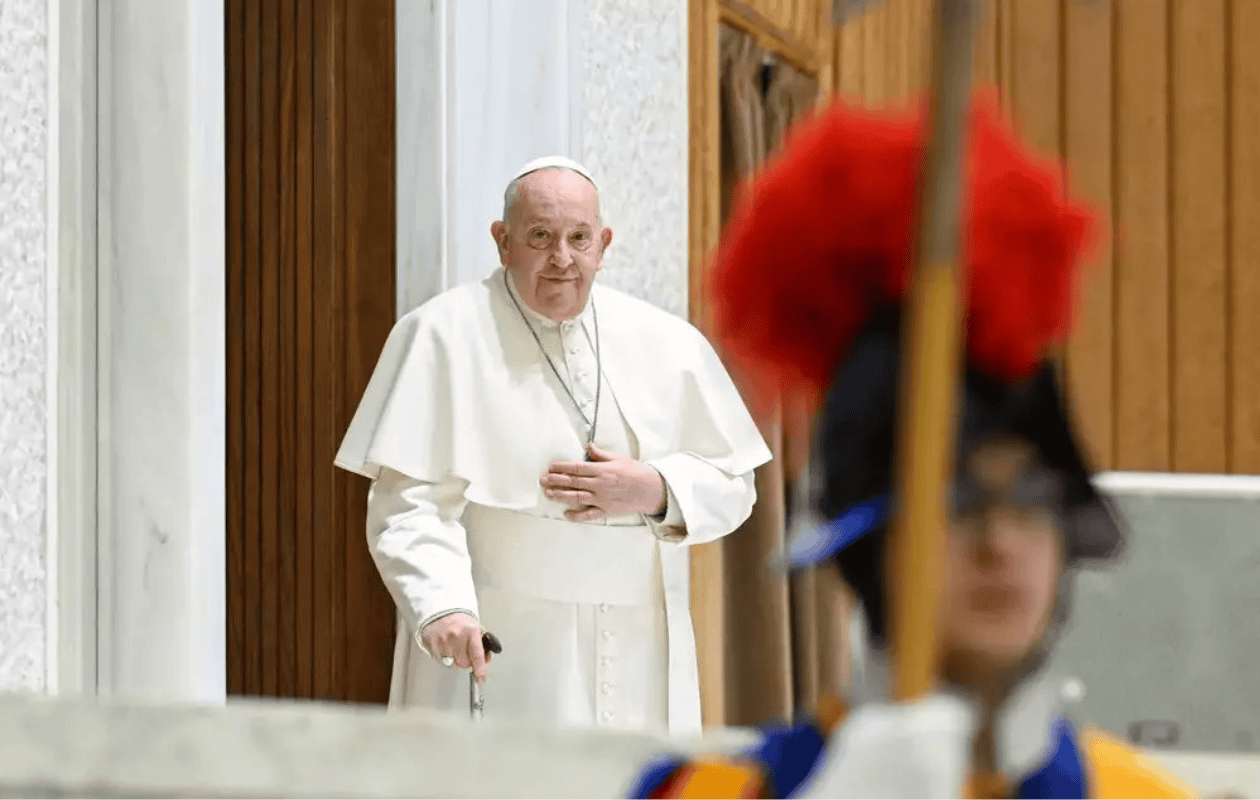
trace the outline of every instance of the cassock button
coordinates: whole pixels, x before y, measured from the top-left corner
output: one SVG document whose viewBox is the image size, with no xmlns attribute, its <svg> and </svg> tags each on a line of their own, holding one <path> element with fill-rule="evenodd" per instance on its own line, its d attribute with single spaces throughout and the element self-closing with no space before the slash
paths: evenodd
<svg viewBox="0 0 1260 800">
<path fill-rule="evenodd" d="M 599 611 L 605 613 L 609 611 L 609 604 L 599 604 Z"/>
<path fill-rule="evenodd" d="M 612 712 L 606 711 L 601 714 L 601 720 L 606 723 L 611 721 L 613 717 Z"/>
<path fill-rule="evenodd" d="M 604 630 L 602 633 L 602 638 L 606 641 L 611 640 L 613 636 L 612 632 L 608 630 Z"/>
<path fill-rule="evenodd" d="M 612 692 L 612 688 L 611 684 L 607 683 L 603 683 L 601 686 L 601 693 L 605 696 L 609 696 Z"/>
</svg>

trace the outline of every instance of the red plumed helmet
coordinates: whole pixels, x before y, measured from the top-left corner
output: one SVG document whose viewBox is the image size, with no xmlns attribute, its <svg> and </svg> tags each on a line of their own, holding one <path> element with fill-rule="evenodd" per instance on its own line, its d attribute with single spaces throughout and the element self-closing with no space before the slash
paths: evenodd
<svg viewBox="0 0 1260 800">
<path fill-rule="evenodd" d="M 756 376 L 757 401 L 789 395 L 817 402 L 848 347 L 876 310 L 901 303 L 908 289 L 921 167 L 926 149 L 926 112 L 861 109 L 838 101 L 796 126 L 780 151 L 740 191 L 710 273 L 711 323 L 721 349 L 737 371 Z M 1071 325 L 1077 273 L 1096 216 L 1083 202 L 1066 197 L 1060 166 L 1025 149 L 1001 121 L 991 93 L 976 94 L 968 121 L 963 214 L 967 352 L 971 364 L 995 378 L 1014 382 L 1032 375 L 1050 348 L 1066 339 Z"/>
</svg>

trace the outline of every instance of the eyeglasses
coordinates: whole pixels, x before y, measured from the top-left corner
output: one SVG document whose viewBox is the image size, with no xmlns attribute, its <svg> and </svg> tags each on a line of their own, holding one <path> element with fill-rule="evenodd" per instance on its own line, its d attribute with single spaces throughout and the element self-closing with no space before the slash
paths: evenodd
<svg viewBox="0 0 1260 800">
<path fill-rule="evenodd" d="M 1062 509 L 1064 492 L 1061 478 L 1049 469 L 1037 468 L 1020 474 L 1009 484 L 1000 488 L 983 488 L 971 477 L 963 476 L 954 484 L 951 500 L 952 511 L 951 530 L 959 535 L 976 536 L 988 530 L 991 522 L 998 518 L 1010 523 L 1010 529 L 1036 537 L 1056 532 Z"/>
</svg>

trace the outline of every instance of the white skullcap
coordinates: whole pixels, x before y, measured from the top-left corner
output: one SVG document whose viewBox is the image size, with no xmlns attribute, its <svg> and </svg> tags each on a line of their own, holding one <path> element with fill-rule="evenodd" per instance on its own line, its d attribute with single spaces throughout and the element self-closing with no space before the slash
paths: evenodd
<svg viewBox="0 0 1260 800">
<path fill-rule="evenodd" d="M 587 169 L 577 162 L 566 157 L 560 156 L 546 156 L 532 160 L 519 169 L 508 182 L 517 180 L 526 175 L 539 170 L 549 168 L 561 168 L 570 170 L 580 175 L 589 181 L 592 185 L 597 187 L 595 180 Z"/>
</svg>

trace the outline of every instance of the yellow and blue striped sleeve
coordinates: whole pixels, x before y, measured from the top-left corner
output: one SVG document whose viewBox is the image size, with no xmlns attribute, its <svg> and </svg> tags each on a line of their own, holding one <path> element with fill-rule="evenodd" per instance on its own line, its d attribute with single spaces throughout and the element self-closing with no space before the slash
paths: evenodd
<svg viewBox="0 0 1260 800">
<path fill-rule="evenodd" d="M 759 799 L 765 797 L 766 782 L 763 770 L 751 761 L 714 756 L 695 760 L 663 759 L 649 766 L 641 774 L 629 796 L 638 800 L 686 800 L 691 798 L 736 799 Z"/>
</svg>

